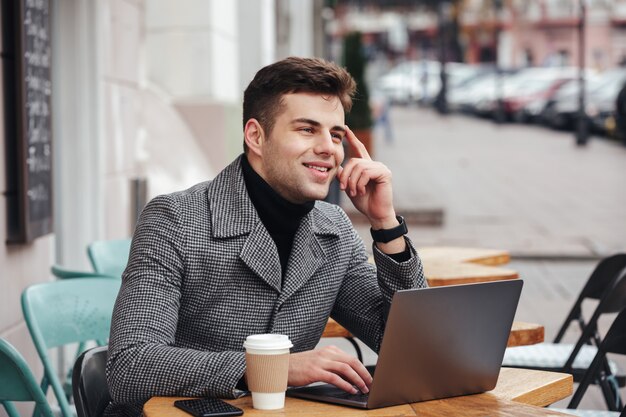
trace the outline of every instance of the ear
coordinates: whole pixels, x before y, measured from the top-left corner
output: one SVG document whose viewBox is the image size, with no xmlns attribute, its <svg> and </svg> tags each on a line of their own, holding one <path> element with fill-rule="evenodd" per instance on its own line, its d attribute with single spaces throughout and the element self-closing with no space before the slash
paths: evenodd
<svg viewBox="0 0 626 417">
<path fill-rule="evenodd" d="M 261 156 L 262 152 L 262 147 L 265 141 L 265 136 L 264 131 L 257 119 L 251 118 L 246 123 L 244 130 L 244 140 L 250 151 L 256 155 Z"/>
</svg>

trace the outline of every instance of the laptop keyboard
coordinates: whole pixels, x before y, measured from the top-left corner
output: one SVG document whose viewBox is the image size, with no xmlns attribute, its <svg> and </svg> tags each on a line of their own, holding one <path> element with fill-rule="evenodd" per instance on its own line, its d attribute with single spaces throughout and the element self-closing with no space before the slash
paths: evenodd
<svg viewBox="0 0 626 417">
<path fill-rule="evenodd" d="M 354 394 L 340 390 L 339 390 L 335 392 L 332 392 L 331 396 L 333 397 L 360 402 L 367 402 L 368 396 L 368 394 L 360 393 Z"/>
</svg>

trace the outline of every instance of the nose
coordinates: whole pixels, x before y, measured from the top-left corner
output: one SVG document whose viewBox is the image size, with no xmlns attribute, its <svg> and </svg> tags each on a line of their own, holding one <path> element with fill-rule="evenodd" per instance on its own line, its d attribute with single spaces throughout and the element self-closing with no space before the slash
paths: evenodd
<svg viewBox="0 0 626 417">
<path fill-rule="evenodd" d="M 325 155 L 332 155 L 335 151 L 335 144 L 332 137 L 330 131 L 326 131 L 319 135 L 316 141 L 315 147 L 314 149 L 315 153 Z"/>
</svg>

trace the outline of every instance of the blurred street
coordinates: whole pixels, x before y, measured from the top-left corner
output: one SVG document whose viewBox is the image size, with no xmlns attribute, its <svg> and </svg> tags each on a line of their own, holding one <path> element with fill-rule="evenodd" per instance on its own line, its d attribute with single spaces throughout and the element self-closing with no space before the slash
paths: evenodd
<svg viewBox="0 0 626 417">
<path fill-rule="evenodd" d="M 396 207 L 399 214 L 416 210 L 443 209 L 443 223 L 441 227 L 409 227 L 409 235 L 418 246 L 439 245 L 490 247 L 508 249 L 515 258 L 593 258 L 626 249 L 626 147 L 605 138 L 592 139 L 586 147 L 576 147 L 572 133 L 519 124 L 496 125 L 492 121 L 456 115 L 440 116 L 432 110 L 413 107 L 393 107 L 390 115 L 395 137 L 391 144 L 384 141 L 381 129 L 376 130 L 375 157 L 388 165 L 393 172 Z M 343 195 L 342 205 L 349 211 L 353 208 Z M 362 235 L 367 240 L 369 235 L 365 226 Z"/>
<path fill-rule="evenodd" d="M 444 223 L 440 226 L 421 226 L 409 223 L 409 234 L 417 246 L 446 245 L 508 249 L 512 255 L 512 262 L 505 267 L 518 271 L 525 284 L 515 320 L 544 324 L 545 340 L 551 341 L 600 257 L 626 250 L 626 147 L 604 138 L 593 138 L 585 148 L 576 148 L 572 133 L 519 124 L 496 125 L 492 121 L 456 115 L 441 117 L 432 110 L 413 107 L 393 107 L 391 115 L 394 131 L 394 141 L 386 144 L 381 130 L 376 131 L 376 158 L 387 164 L 393 171 L 396 208 L 400 215 L 421 210 L 442 209 Z M 592 386 L 582 401 L 581 408 L 605 409 L 600 390 Z M 355 224 L 368 247 L 372 244 L 367 226 Z M 605 332 L 613 319 L 611 315 L 600 320 L 601 331 Z M 580 333 L 573 326 L 564 340 L 575 341 Z M 366 349 L 365 363 L 375 363 L 375 355 Z M 584 309 L 588 318 L 596 305 L 589 304 Z M 353 209 L 345 196 L 341 203 L 348 211 Z M 565 399 L 554 406 L 565 407 L 570 399 Z M 351 347 L 342 345 L 348 353 Z"/>
</svg>

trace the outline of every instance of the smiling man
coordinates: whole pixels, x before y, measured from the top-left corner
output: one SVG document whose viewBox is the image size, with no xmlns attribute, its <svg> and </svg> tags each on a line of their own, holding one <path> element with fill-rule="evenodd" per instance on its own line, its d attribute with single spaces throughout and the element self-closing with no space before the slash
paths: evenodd
<svg viewBox="0 0 626 417">
<path fill-rule="evenodd" d="M 367 391 L 372 377 L 357 359 L 334 347 L 316 348 L 330 315 L 374 350 L 379 349 L 391 299 L 395 290 L 425 286 L 421 263 L 408 237 L 402 217 L 397 216 L 393 206 L 391 172 L 384 164 L 374 161 L 344 121 L 345 112 L 350 110 L 356 83 L 344 69 L 322 60 L 291 57 L 260 69 L 244 93 L 244 153 L 213 179 L 184 191 L 157 197 L 146 206 L 134 234 L 131 253 L 113 315 L 107 367 L 108 382 L 113 401 L 107 409 L 107 415 L 139 415 L 142 404 L 152 396 L 200 396 L 235 397 L 245 393 L 243 340 L 250 334 L 279 333 L 288 335 L 294 344 L 289 367 L 288 385 L 297 386 L 319 381 L 329 382 L 349 392 Z M 371 221 L 375 265 L 369 263 L 366 248 L 341 207 L 323 202 L 335 177 L 356 208 Z M 352 158 L 344 164 L 344 141 L 350 149 Z"/>
</svg>

